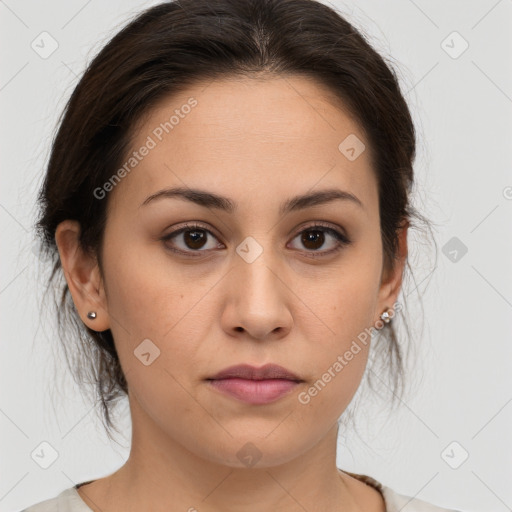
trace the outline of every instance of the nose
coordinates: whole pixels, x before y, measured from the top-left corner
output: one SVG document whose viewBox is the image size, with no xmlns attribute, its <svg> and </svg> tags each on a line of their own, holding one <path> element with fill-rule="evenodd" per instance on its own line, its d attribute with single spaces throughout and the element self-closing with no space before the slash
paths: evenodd
<svg viewBox="0 0 512 512">
<path fill-rule="evenodd" d="M 228 281 L 228 295 L 222 317 L 223 328 L 232 336 L 247 337 L 258 340 L 277 339 L 284 337 L 290 332 L 293 320 L 292 313 L 290 309 L 294 295 L 287 280 L 284 270 L 276 258 L 272 258 L 269 250 L 264 250 L 254 261 L 237 256 L 233 268 L 226 277 Z"/>
</svg>

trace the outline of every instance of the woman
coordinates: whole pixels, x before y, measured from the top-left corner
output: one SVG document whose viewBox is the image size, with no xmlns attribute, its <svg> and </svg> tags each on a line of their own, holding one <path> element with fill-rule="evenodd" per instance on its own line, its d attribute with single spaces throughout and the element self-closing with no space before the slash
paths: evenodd
<svg viewBox="0 0 512 512">
<path fill-rule="evenodd" d="M 401 385 L 402 352 L 393 325 L 402 307 L 399 296 L 407 258 L 407 233 L 414 217 L 421 218 L 409 204 L 415 151 L 415 128 L 393 72 L 362 36 L 334 10 L 312 0 L 198 0 L 162 3 L 143 12 L 113 38 L 93 60 L 69 100 L 56 137 L 40 197 L 41 215 L 38 224 L 45 250 L 56 257 L 53 278 L 66 277 L 60 314 L 76 320 L 77 336 L 91 352 L 91 374 L 95 376 L 108 428 L 115 399 L 127 394 L 133 427 L 130 457 L 119 470 L 103 478 L 75 485 L 54 498 L 25 509 L 32 512 L 62 509 L 77 511 L 183 510 L 194 511 L 439 511 L 448 510 L 398 493 L 369 476 L 342 471 L 336 465 L 336 442 L 343 414 L 360 385 L 370 353 L 380 346 L 397 388 Z"/>
</svg>

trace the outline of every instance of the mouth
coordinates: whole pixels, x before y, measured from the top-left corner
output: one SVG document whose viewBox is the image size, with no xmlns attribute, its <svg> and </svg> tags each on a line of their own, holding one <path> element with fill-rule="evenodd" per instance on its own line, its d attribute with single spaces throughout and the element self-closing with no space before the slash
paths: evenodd
<svg viewBox="0 0 512 512">
<path fill-rule="evenodd" d="M 206 379 L 211 388 L 226 395 L 247 403 L 255 405 L 271 403 L 286 395 L 304 381 L 292 372 L 278 365 L 269 364 L 259 368 L 248 365 L 239 365 L 230 367 L 223 370 L 210 378 Z"/>
</svg>

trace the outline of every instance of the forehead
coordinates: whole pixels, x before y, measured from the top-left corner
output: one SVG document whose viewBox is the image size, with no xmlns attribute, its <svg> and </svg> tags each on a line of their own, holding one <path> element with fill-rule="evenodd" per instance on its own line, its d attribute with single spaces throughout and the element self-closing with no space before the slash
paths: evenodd
<svg viewBox="0 0 512 512">
<path fill-rule="evenodd" d="M 242 201 L 256 195 L 268 197 L 276 194 L 290 196 L 317 187 L 337 186 L 355 194 L 365 203 L 375 200 L 376 184 L 370 164 L 369 146 L 364 131 L 332 92 L 321 84 L 301 75 L 261 79 L 229 79 L 198 83 L 162 100 L 141 119 L 134 131 L 131 147 L 124 164 L 135 150 L 139 153 L 136 164 L 113 190 L 115 196 L 121 194 L 138 205 L 150 194 L 161 188 L 171 186 L 199 186 L 224 195 L 230 190 Z M 355 147 L 355 158 L 349 147 Z"/>
</svg>

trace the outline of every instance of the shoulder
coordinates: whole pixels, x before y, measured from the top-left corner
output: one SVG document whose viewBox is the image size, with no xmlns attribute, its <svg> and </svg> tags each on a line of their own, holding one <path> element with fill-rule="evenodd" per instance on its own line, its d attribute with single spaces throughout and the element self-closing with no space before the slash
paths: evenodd
<svg viewBox="0 0 512 512">
<path fill-rule="evenodd" d="M 400 494 L 391 489 L 372 477 L 362 474 L 358 474 L 345 471 L 342 472 L 376 489 L 382 494 L 387 512 L 462 512 L 456 510 L 444 508 L 416 498 Z"/>
<path fill-rule="evenodd" d="M 382 491 L 386 505 L 386 511 L 391 512 L 461 512 L 453 509 L 443 508 L 428 502 L 419 499 L 404 495 L 398 493 L 386 486 L 382 486 Z"/>
<path fill-rule="evenodd" d="M 19 512 L 55 512 L 59 511 L 74 512 L 92 512 L 90 508 L 85 503 L 81 498 L 75 487 L 71 487 L 64 490 L 61 493 L 54 497 L 30 506 Z"/>
</svg>

